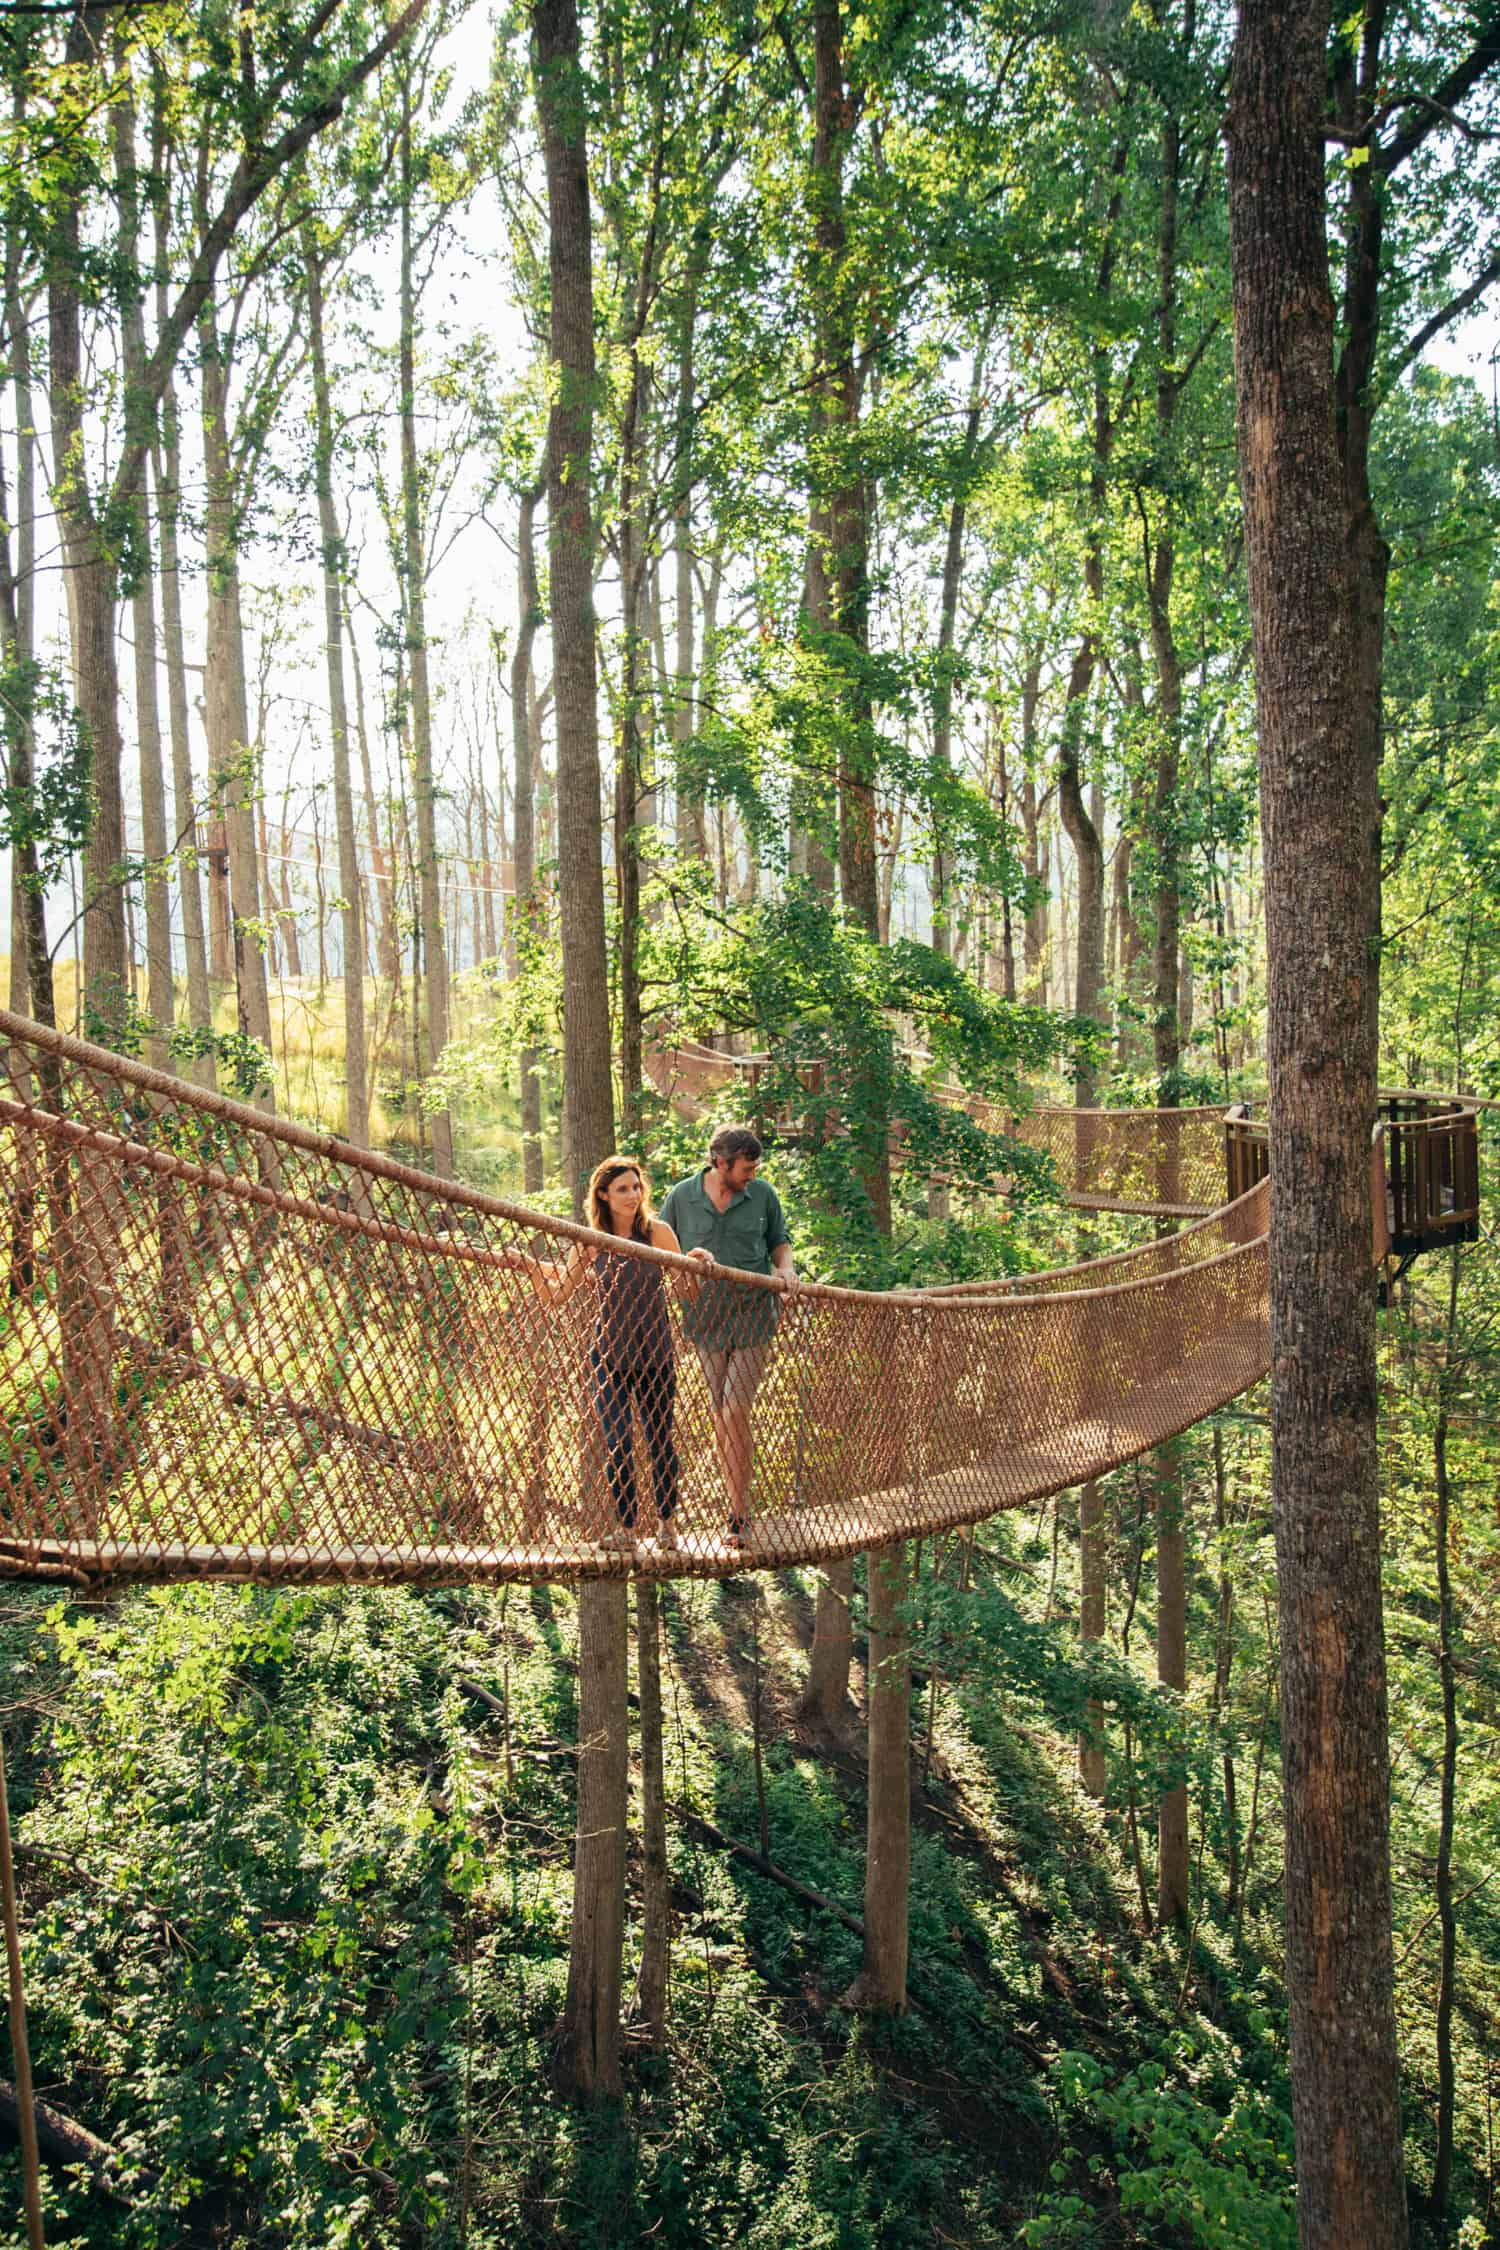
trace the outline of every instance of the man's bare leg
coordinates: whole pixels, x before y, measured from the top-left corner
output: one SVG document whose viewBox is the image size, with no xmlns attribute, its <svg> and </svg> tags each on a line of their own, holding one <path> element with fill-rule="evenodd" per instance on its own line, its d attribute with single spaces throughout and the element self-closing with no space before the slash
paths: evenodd
<svg viewBox="0 0 1500 2250">
<path fill-rule="evenodd" d="M 749 1405 L 726 1398 L 717 1412 L 715 1426 L 717 1451 L 721 1470 L 728 1495 L 731 1525 L 743 1535 L 748 1534 L 748 1499 L 751 1463 L 751 1415 Z"/>
</svg>

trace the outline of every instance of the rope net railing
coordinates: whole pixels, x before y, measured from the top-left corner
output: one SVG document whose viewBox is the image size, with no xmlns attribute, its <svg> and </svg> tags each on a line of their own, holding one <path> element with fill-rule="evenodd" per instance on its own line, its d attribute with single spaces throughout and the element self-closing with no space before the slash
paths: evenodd
<svg viewBox="0 0 1500 2250">
<path fill-rule="evenodd" d="M 1052 1158 L 1066 1201 L 1077 1208 L 1188 1219 L 1208 1216 L 1224 1202 L 1225 1167 L 1222 1108 L 1074 1110 L 1040 1105 L 1018 1115 L 980 1097 L 949 1094 L 983 1129 L 1013 1139 Z M 752 1111 L 769 1065 L 766 1055 L 735 1055 L 693 1040 L 647 1050 L 647 1071 L 657 1091 L 689 1109 L 701 1109 L 732 1084 L 741 1102 Z"/>
<path fill-rule="evenodd" d="M 1106 1472 L 1175 1434 L 1256 1382 L 1268 1365 L 1265 1186 L 1195 1227 L 1094 1267 L 953 1290 L 878 1294 L 709 1270 L 370 1155 L 0 1010 L 0 1174 L 6 1218 L 0 1268 L 0 1570 L 86 1582 L 196 1578 L 423 1581 L 697 1575 L 826 1559 L 972 1522 Z M 1137 1112 L 1123 1140 L 1046 1111 L 1042 1127 L 1062 1178 L 1206 1183 L 1207 1113 Z M 1145 1119 L 1165 1136 L 1153 1156 Z"/>
</svg>

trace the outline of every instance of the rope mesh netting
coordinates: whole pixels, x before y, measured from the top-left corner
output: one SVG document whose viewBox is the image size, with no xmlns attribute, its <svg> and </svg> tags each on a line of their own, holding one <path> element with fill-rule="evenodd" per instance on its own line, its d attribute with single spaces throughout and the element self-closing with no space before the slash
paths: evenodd
<svg viewBox="0 0 1500 2250">
<path fill-rule="evenodd" d="M 81 1580 L 207 1578 L 418 1581 L 696 1575 L 825 1559 L 965 1524 L 1099 1475 L 1179 1432 L 1259 1379 L 1268 1367 L 1266 1185 L 1194 1226 L 1090 1267 L 927 1291 L 877 1294 L 710 1271 L 362 1152 L 0 1010 L 0 1175 L 7 1217 L 0 1327 L 0 1570 Z M 1006 1126 L 1052 1155 L 1064 1193 L 1087 1204 L 1202 1209 L 1224 1199 L 1221 1112 L 1038 1112 Z M 737 1545 L 728 1521 L 746 1464 L 748 1493 Z"/>
</svg>

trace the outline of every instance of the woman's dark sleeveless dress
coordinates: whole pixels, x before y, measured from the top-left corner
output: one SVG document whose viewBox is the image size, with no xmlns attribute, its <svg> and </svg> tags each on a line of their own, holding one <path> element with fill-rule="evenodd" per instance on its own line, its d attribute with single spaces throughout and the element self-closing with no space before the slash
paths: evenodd
<svg viewBox="0 0 1500 2250">
<path fill-rule="evenodd" d="M 678 1465 L 673 1428 L 676 1380 L 672 1333 L 662 1270 L 651 1262 L 605 1250 L 595 1254 L 597 1309 L 590 1353 L 595 1403 L 604 1437 L 606 1474 L 617 1517 L 623 1527 L 632 1528 L 636 1520 L 636 1489 L 632 1408 L 638 1409 L 651 1457 L 654 1496 L 659 1517 L 670 1518 L 677 1504 Z"/>
</svg>

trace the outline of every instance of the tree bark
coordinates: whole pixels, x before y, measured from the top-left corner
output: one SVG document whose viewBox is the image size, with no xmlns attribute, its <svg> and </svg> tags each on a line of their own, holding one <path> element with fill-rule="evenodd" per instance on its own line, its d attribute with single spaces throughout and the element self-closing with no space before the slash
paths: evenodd
<svg viewBox="0 0 1500 2250">
<path fill-rule="evenodd" d="M 1155 1499 L 1157 1580 L 1156 1674 L 1158 1682 L 1180 1699 L 1186 1692 L 1186 1589 L 1183 1468 L 1180 1447 L 1170 1444 L 1157 1449 L 1152 1466 Z M 1158 1923 L 1164 1926 L 1184 1923 L 1188 1917 L 1190 1876 L 1187 1787 L 1185 1778 L 1163 1792 L 1158 1809 Z"/>
<path fill-rule="evenodd" d="M 514 883 L 512 913 L 518 937 L 539 931 L 543 914 L 536 888 L 535 855 L 535 748 L 531 726 L 534 639 L 542 618 L 535 559 L 534 518 L 545 483 L 545 462 L 542 479 L 522 496 L 518 524 L 518 628 L 510 675 L 513 758 Z M 520 1053 L 520 1121 L 524 1191 L 529 1195 L 540 1193 L 544 1177 L 541 1116 L 540 1051 L 529 1043 Z"/>
<path fill-rule="evenodd" d="M 143 461 L 140 485 L 131 502 L 133 583 L 131 593 L 138 773 L 141 798 L 147 981 L 145 1006 L 153 1028 L 146 1041 L 146 1059 L 157 1069 L 172 1068 L 168 1040 L 174 1021 L 167 817 L 157 673 L 157 628 L 147 496 L 148 465 Z M 142 396 L 147 357 L 139 262 L 140 194 L 136 147 L 137 116 L 125 43 L 116 37 L 116 91 L 112 122 L 121 279 L 121 338 L 127 424 L 154 423 L 150 402 Z"/>
<path fill-rule="evenodd" d="M 1438 1409 L 1432 1436 L 1435 1512 L 1434 1533 L 1438 1610 L 1438 1664 L 1443 1720 L 1439 1820 L 1434 1886 L 1440 1931 L 1439 1977 L 1435 2029 L 1438 2087 L 1435 2154 L 1429 2206 L 1435 2218 L 1443 2222 L 1451 2189 L 1454 2150 L 1455 2084 L 1452 2025 L 1454 2007 L 1457 1937 L 1452 1878 L 1458 1733 L 1454 1655 L 1454 1618 L 1449 1559 L 1451 1495 L 1448 1461 L 1449 1391 L 1453 1369 L 1460 1257 L 1456 1246 L 1449 1254 L 1449 1304 L 1443 1361 L 1439 1374 Z"/>
<path fill-rule="evenodd" d="M 849 1685 L 852 1653 L 851 1606 L 854 1565 L 850 1559 L 825 1564 L 819 1578 L 808 1672 L 796 1714 L 804 1724 L 829 1734 L 842 1731 L 850 1716 Z"/>
<path fill-rule="evenodd" d="M 654 1581 L 640 1580 L 635 1589 L 642 1798 L 642 1936 L 636 1998 L 641 2024 L 649 2045 L 661 2046 L 666 2034 L 671 1932 L 671 1877 L 668 1865 L 661 1682 L 659 1591 Z"/>
<path fill-rule="evenodd" d="M 175 865 L 186 971 L 188 1022 L 194 1032 L 205 1036 L 213 1030 L 213 1011 L 202 891 L 199 878 L 199 805 L 192 774 L 179 544 L 181 501 L 180 428 L 176 389 L 169 369 L 164 379 L 150 456 L 150 474 L 156 497 L 163 656 L 165 665 L 172 783 Z M 170 153 L 164 88 L 159 73 L 153 73 L 151 155 L 157 329 L 162 330 L 168 317 L 167 275 L 171 269 Z M 210 1091 L 216 1084 L 215 1058 L 210 1050 L 194 1056 L 189 1075 Z"/>
<path fill-rule="evenodd" d="M 548 440 L 548 525 L 558 749 L 558 851 L 563 963 L 565 1149 L 575 1211 L 588 1171 L 611 1149 L 614 1131 L 604 914 L 593 597 L 594 534 L 590 496 L 595 370 L 586 101 L 575 0 L 533 0 L 534 67 L 547 187 L 552 359 L 556 380 Z M 582 2100 L 613 2098 L 621 2092 L 619 2013 L 623 1932 L 627 1757 L 626 1663 L 627 1607 L 623 1581 L 587 1582 L 580 1593 L 580 1763 L 573 1919 L 567 2000 L 559 2044 L 559 2083 Z"/>
<path fill-rule="evenodd" d="M 258 775 L 258 750 L 250 736 L 237 548 L 236 501 L 227 416 L 228 368 L 213 306 L 208 305 L 199 322 L 201 400 L 205 470 L 205 537 L 207 576 L 207 623 L 205 645 L 205 710 L 212 795 L 222 808 L 228 856 L 232 948 L 239 1031 L 271 1050 L 271 1035 L 266 962 L 263 949 L 254 806 Z M 257 1088 L 256 1100 L 271 1107 L 270 1080 Z"/>
<path fill-rule="evenodd" d="M 379 909 L 376 965 L 380 976 L 386 980 L 394 993 L 400 977 L 399 946 L 396 925 L 396 883 L 392 851 L 381 841 L 378 800 L 374 784 L 358 642 L 347 600 L 344 605 L 344 623 L 355 690 L 355 730 L 359 748 L 361 778 L 366 817 L 368 855 Z"/>
<path fill-rule="evenodd" d="M 160 582 L 177 855 L 176 876 L 182 915 L 189 1023 L 196 1032 L 211 1030 L 213 1011 L 198 851 L 199 809 L 192 769 L 179 550 L 180 468 L 176 387 L 169 383 L 164 390 L 160 419 L 160 439 L 151 457 L 160 546 Z M 194 1059 L 191 1076 L 210 1090 L 216 1082 L 212 1053 Z"/>
<path fill-rule="evenodd" d="M 50 404 L 53 451 L 53 498 L 61 535 L 77 704 L 92 743 L 94 815 L 83 857 L 82 994 L 86 1026 L 107 1036 L 124 1022 L 128 1004 L 124 893 L 120 870 L 124 855 L 122 775 L 123 747 L 119 721 L 115 626 L 117 567 L 89 495 L 85 462 L 81 274 L 84 266 L 78 195 L 60 193 L 49 232 L 47 275 Z M 70 22 L 65 53 L 68 64 L 84 69 L 95 61 L 94 33 L 81 7 Z"/>
<path fill-rule="evenodd" d="M 698 307 L 696 277 L 690 279 L 683 310 L 676 407 L 673 531 L 675 594 L 674 701 L 671 733 L 675 749 L 676 837 L 679 854 L 702 857 L 707 842 L 702 795 L 684 769 L 695 736 L 694 657 L 693 532 L 692 521 L 695 383 L 695 342 Z"/>
<path fill-rule="evenodd" d="M 1077 940 L 1074 1005 L 1077 1016 L 1097 1022 L 1103 985 L 1105 870 L 1103 841 L 1083 796 L 1082 751 L 1090 696 L 1097 666 L 1104 591 L 1104 558 L 1109 466 L 1115 434 L 1107 349 L 1100 343 L 1094 348 L 1092 453 L 1084 547 L 1085 622 L 1068 674 L 1058 758 L 1059 810 L 1075 856 L 1077 871 Z M 1121 183 L 1128 153 L 1123 143 L 1116 149 L 1112 165 L 1113 190 L 1108 204 L 1098 277 L 1100 302 L 1109 299 L 1117 253 L 1116 233 L 1123 197 Z M 1099 1064 L 1082 1056 L 1075 1068 L 1075 1104 L 1082 1109 L 1096 1106 Z"/>
<path fill-rule="evenodd" d="M 1086 1644 L 1103 1642 L 1107 1624 L 1107 1587 L 1106 1514 L 1097 1483 L 1090 1481 L 1079 1488 L 1080 1604 L 1080 1639 Z M 1098 1703 L 1090 1703 L 1087 1730 L 1078 1737 L 1077 1766 L 1080 1784 L 1088 1795 L 1099 1801 L 1105 1795 L 1107 1776 L 1106 1758 L 1101 1736 L 1104 1715 Z"/>
<path fill-rule="evenodd" d="M 18 230 L 7 228 L 4 311 L 9 340 L 9 375 L 14 400 L 16 439 L 15 557 L 13 571 L 8 528 L 10 511 L 0 488 L 0 574 L 4 582 L 3 627 L 8 651 L 22 678 L 30 679 L 35 658 L 36 486 L 37 447 L 35 438 L 30 339 L 30 310 L 19 287 L 22 245 Z M 55 1028 L 54 981 L 46 934 L 45 907 L 34 839 L 28 836 L 15 846 L 12 859 L 12 907 L 9 1006 Z M 25 803 L 35 782 L 35 731 L 32 711 L 24 705 L 7 713 L 5 730 L 11 769 L 11 785 L 18 803 Z M 22 115 L 22 94 L 15 95 L 15 114 Z"/>
<path fill-rule="evenodd" d="M 1381 1600 L 1376 1428 L 1375 1291 L 1370 1259 L 1369 1144 L 1375 1112 L 1379 794 L 1369 729 L 1360 726 L 1355 635 L 1332 380 L 1333 313 L 1325 237 L 1323 115 L 1329 19 L 1325 0 L 1242 0 L 1227 120 L 1238 424 L 1257 695 L 1268 954 L 1271 1198 L 1272 1479 L 1279 1586 L 1290 2057 L 1298 2162 L 1298 2228 L 1304 2250 L 1398 2250 L 1408 2241 L 1392 1984 L 1387 1703 Z"/>
<path fill-rule="evenodd" d="M 334 424 L 326 351 L 323 264 L 311 218 L 303 222 L 301 246 L 307 284 L 308 324 L 314 396 L 314 471 L 318 509 L 324 603 L 325 662 L 328 694 L 339 874 L 345 1065 L 345 1137 L 360 1147 L 369 1141 L 369 1104 L 364 991 L 366 948 L 363 892 L 356 827 L 343 644 L 345 550 L 336 507 L 333 480 Z"/>
<path fill-rule="evenodd" d="M 643 1039 L 640 972 L 641 872 L 640 830 L 647 787 L 645 711 L 648 703 L 649 645 L 643 627 L 647 547 L 642 490 L 642 453 L 649 373 L 641 348 L 655 270 L 656 214 L 659 181 L 654 181 L 628 348 L 630 376 L 621 432 L 619 537 L 622 625 L 619 737 L 616 762 L 615 853 L 619 926 L 619 1040 L 622 1116 L 627 1132 L 638 1129 L 643 1081 Z"/>
<path fill-rule="evenodd" d="M 628 1772 L 627 1627 L 626 1589 L 622 1580 L 586 1582 L 579 1597 L 579 1753 L 573 1908 L 567 1993 L 556 2053 L 557 2080 L 562 2090 L 587 2103 L 619 2097 L 623 2091 L 620 2030 Z"/>
<path fill-rule="evenodd" d="M 423 1071 L 433 1073 L 441 1061 L 449 1033 L 449 979 L 436 831 L 436 802 L 425 606 L 427 561 L 416 425 L 416 317 L 413 263 L 412 79 L 409 54 L 403 67 L 400 160 L 399 372 L 402 520 L 400 571 L 409 698 L 425 1007 Z M 440 1177 L 452 1176 L 454 1165 L 452 1113 L 445 1104 L 428 1112 L 433 1169 Z"/>
<path fill-rule="evenodd" d="M 905 1624 L 898 1613 L 908 1591 L 908 1551 L 899 1543 L 869 1557 L 869 1741 L 864 1953 L 861 1971 L 846 1997 L 846 2005 L 879 2013 L 901 2012 L 906 2008 L 909 1939 L 910 1815 L 910 1658 Z"/>
<path fill-rule="evenodd" d="M 983 393 L 991 331 L 987 326 L 975 353 L 970 399 L 958 469 L 959 488 L 950 506 L 940 593 L 939 627 L 933 700 L 933 757 L 940 789 L 951 770 L 953 701 L 958 603 L 962 578 L 969 491 L 983 412 Z M 946 959 L 952 956 L 951 919 L 948 892 L 951 870 L 944 848 L 944 816 L 940 808 L 933 819 L 934 843 L 930 872 L 932 948 Z"/>
<path fill-rule="evenodd" d="M 575 0 L 534 0 L 537 88 L 547 184 L 551 297 L 550 351 L 557 382 L 548 431 L 548 526 L 557 736 L 558 861 L 563 960 L 565 1138 L 575 1210 L 589 1169 L 613 1146 L 614 1124 L 603 887 L 593 574 L 595 537 L 589 496 L 596 380 L 588 161 Z"/>
</svg>

